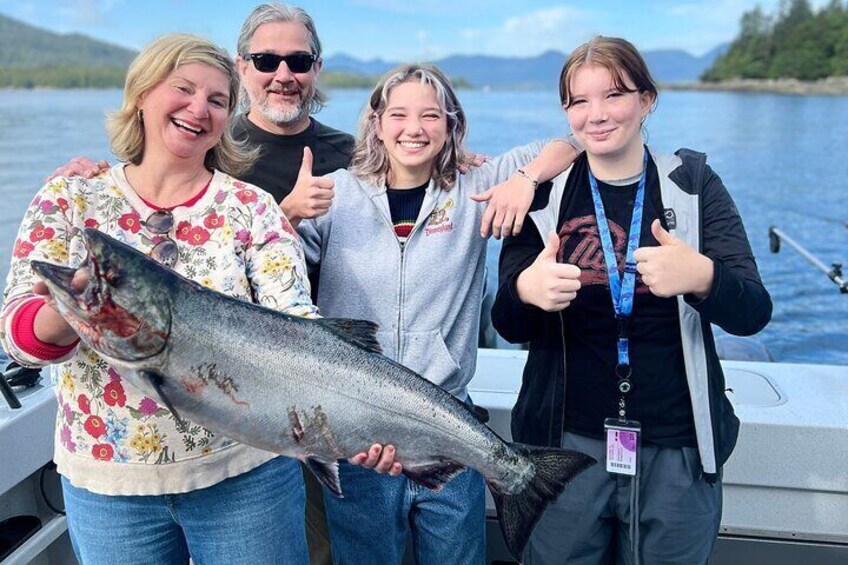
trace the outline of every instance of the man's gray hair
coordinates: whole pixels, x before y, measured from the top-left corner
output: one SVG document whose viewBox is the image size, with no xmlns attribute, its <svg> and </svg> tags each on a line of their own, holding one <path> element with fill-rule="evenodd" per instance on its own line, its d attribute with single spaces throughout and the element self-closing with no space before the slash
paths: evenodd
<svg viewBox="0 0 848 565">
<path fill-rule="evenodd" d="M 310 15 L 302 8 L 281 3 L 259 4 L 248 16 L 242 25 L 237 44 L 237 53 L 240 58 L 248 54 L 250 41 L 258 28 L 265 24 L 278 22 L 283 23 L 294 23 L 303 25 L 307 31 L 310 51 L 320 59 L 322 52 L 322 47 L 319 39 L 314 21 Z M 322 109 L 326 100 L 325 94 L 315 85 L 315 93 L 310 105 L 310 114 L 317 112 Z M 242 100 L 245 104 L 249 104 L 248 98 L 243 95 Z"/>
</svg>

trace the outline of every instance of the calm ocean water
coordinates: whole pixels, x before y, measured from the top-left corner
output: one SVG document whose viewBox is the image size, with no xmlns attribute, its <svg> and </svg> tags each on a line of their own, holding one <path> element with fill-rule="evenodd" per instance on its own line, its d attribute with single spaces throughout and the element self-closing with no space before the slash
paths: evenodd
<svg viewBox="0 0 848 565">
<path fill-rule="evenodd" d="M 789 97 L 780 95 L 690 92 L 662 92 L 657 110 L 648 120 L 649 144 L 667 152 L 683 146 L 707 152 L 711 166 L 720 174 L 740 209 L 763 277 L 776 305 L 772 322 L 760 337 L 777 361 L 848 365 L 848 295 L 840 295 L 835 285 L 786 246 L 778 255 L 768 252 L 768 226 L 778 226 L 826 263 L 848 261 L 848 161 L 843 154 L 848 142 L 848 97 Z M 120 91 L 0 91 L 0 280 L 4 281 L 19 219 L 46 175 L 73 156 L 110 157 L 103 127 L 104 113 L 120 104 Z M 470 149 L 492 155 L 533 140 L 560 135 L 567 127 L 554 92 L 498 92 L 462 91 L 460 96 L 470 119 Z M 331 126 L 353 133 L 360 109 L 368 93 L 364 91 L 336 91 L 319 119 Z M 491 241 L 490 269 L 496 273 L 498 243 Z"/>
</svg>

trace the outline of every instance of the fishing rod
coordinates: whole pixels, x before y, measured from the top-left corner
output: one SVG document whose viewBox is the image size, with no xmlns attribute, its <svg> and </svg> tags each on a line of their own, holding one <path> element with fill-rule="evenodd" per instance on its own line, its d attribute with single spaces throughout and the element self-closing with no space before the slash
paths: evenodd
<svg viewBox="0 0 848 565">
<path fill-rule="evenodd" d="M 769 245 L 771 253 L 778 253 L 781 247 L 781 243 L 785 243 L 797 252 L 805 259 L 819 270 L 824 273 L 839 287 L 840 293 L 844 294 L 848 294 L 848 281 L 844 277 L 842 269 L 842 263 L 832 263 L 830 268 L 786 234 L 774 226 L 769 227 Z"/>
</svg>

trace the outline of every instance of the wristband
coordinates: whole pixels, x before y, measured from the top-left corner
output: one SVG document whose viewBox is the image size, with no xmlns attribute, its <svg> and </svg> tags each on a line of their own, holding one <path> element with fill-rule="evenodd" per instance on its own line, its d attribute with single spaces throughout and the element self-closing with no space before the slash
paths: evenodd
<svg viewBox="0 0 848 565">
<path fill-rule="evenodd" d="M 530 181 L 533 189 L 535 191 L 539 183 L 537 179 L 522 169 L 520 168 L 516 170 L 516 174 L 525 178 Z"/>
</svg>

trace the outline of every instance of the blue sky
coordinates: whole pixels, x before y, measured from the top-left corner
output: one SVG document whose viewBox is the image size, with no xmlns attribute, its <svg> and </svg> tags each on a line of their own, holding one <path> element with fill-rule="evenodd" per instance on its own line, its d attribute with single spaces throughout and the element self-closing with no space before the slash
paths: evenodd
<svg viewBox="0 0 848 565">
<path fill-rule="evenodd" d="M 618 35 L 631 40 L 641 49 L 680 48 L 698 56 L 735 36 L 742 13 L 755 7 L 755 0 L 610 0 L 604 1 L 500 0 L 305 0 L 299 4 L 314 16 L 326 55 L 343 52 L 364 59 L 379 57 L 390 61 L 436 59 L 452 54 L 484 54 L 504 56 L 531 56 L 549 49 L 568 51 L 595 34 Z M 207 0 L 0 0 L 0 13 L 58 32 L 77 32 L 137 50 L 158 35 L 174 31 L 186 31 L 205 35 L 233 52 L 240 24 L 256 3 L 232 0 L 218 3 Z M 771 14 L 779 0 L 761 0 L 758 5 Z M 820 6 L 827 0 L 813 0 L 813 6 Z"/>
</svg>

